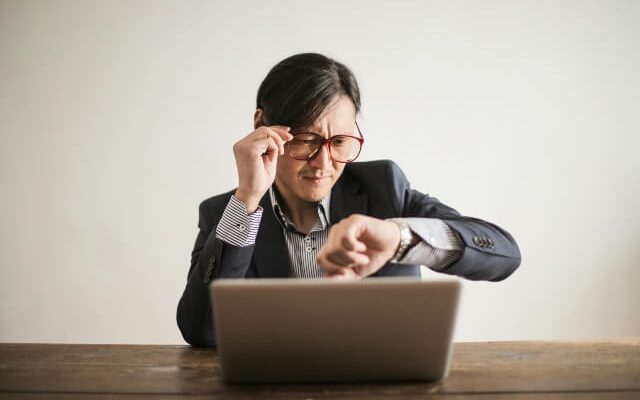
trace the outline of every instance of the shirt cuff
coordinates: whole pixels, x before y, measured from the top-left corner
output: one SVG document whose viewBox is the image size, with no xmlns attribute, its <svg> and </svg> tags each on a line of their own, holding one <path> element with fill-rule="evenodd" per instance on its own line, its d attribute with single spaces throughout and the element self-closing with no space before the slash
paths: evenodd
<svg viewBox="0 0 640 400">
<path fill-rule="evenodd" d="M 455 232 L 445 223 L 441 219 L 427 218 L 396 218 L 397 220 L 401 220 L 407 223 L 413 232 L 417 235 L 424 241 L 436 249 L 447 250 L 460 250 L 463 248 L 462 243 Z"/>
<path fill-rule="evenodd" d="M 247 214 L 246 207 L 244 203 L 232 195 L 228 203 L 216 228 L 216 237 L 226 243 L 236 246 L 249 246 L 255 244 L 255 242 L 262 216 L 263 209 L 260 205 L 252 214 Z"/>
<path fill-rule="evenodd" d="M 402 220 L 408 224 L 413 233 L 419 236 L 422 240 L 410 249 L 399 262 L 407 264 L 422 264 L 429 268 L 437 271 L 445 268 L 454 262 L 459 258 L 463 246 L 456 233 L 447 225 L 442 220 L 429 218 L 401 218 L 395 220 Z"/>
</svg>

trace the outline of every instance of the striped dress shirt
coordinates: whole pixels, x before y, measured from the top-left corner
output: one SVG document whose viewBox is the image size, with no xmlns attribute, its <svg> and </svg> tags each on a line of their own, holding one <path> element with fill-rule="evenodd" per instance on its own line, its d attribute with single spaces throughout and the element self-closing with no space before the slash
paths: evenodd
<svg viewBox="0 0 640 400">
<path fill-rule="evenodd" d="M 318 220 L 308 234 L 302 233 L 285 213 L 280 205 L 280 197 L 273 185 L 269 190 L 272 207 L 268 212 L 273 212 L 282 228 L 288 252 L 290 264 L 290 276 L 300 278 L 321 278 L 324 274 L 316 259 L 318 253 L 327 240 L 330 223 L 330 194 L 321 200 L 318 204 Z M 444 222 L 438 219 L 424 218 L 401 218 L 408 223 L 413 233 L 419 236 L 422 240 L 412 247 L 398 263 L 421 264 L 437 271 L 443 269 L 457 260 L 460 256 L 462 247 L 461 240 Z M 252 214 L 247 214 L 245 205 L 233 195 L 230 200 L 216 228 L 216 234 L 219 239 L 234 246 L 245 246 L 254 245 L 264 209 L 260 206 Z"/>
</svg>

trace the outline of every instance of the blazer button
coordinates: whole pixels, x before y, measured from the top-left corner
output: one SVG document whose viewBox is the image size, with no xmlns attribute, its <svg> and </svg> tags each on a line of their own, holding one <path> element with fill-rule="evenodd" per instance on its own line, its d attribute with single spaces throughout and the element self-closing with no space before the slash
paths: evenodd
<svg viewBox="0 0 640 400">
<path fill-rule="evenodd" d="M 474 236 L 473 239 L 473 243 L 478 246 L 481 246 L 481 241 L 479 237 L 478 236 Z"/>
</svg>

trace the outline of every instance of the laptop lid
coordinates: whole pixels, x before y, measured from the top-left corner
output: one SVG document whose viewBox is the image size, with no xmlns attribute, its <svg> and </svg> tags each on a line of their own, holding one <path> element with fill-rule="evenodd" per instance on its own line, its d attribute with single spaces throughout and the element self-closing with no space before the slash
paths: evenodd
<svg viewBox="0 0 640 400">
<path fill-rule="evenodd" d="M 326 279 L 318 280 L 283 279 L 216 280 L 210 287 L 214 315 L 216 340 L 223 378 L 226 382 L 432 381 L 445 377 L 448 371 L 451 355 L 451 348 L 461 283 L 456 279 L 430 281 L 402 278 L 375 278 L 358 281 L 340 282 Z"/>
</svg>

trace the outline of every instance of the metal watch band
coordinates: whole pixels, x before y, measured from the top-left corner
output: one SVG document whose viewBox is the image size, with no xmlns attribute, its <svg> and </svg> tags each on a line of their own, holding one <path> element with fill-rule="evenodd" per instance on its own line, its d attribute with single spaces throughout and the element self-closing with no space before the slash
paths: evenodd
<svg viewBox="0 0 640 400">
<path fill-rule="evenodd" d="M 401 259 L 402 259 L 410 245 L 412 240 L 412 233 L 410 228 L 408 224 L 402 220 L 390 219 L 390 221 L 398 225 L 400 232 L 401 237 L 400 242 L 396 251 L 392 258 L 389 261 L 393 263 L 397 263 Z"/>
</svg>

